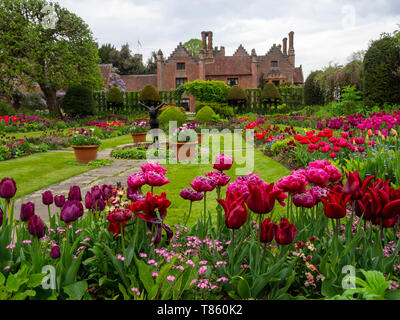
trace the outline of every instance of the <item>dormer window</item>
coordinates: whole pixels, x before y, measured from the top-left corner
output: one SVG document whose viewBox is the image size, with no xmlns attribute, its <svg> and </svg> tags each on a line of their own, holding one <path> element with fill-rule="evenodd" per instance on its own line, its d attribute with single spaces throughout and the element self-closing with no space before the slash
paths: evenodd
<svg viewBox="0 0 400 320">
<path fill-rule="evenodd" d="M 177 63 L 177 70 L 185 70 L 185 63 Z"/>
<path fill-rule="evenodd" d="M 271 67 L 273 68 L 277 68 L 278 66 L 278 61 L 271 61 Z"/>
</svg>

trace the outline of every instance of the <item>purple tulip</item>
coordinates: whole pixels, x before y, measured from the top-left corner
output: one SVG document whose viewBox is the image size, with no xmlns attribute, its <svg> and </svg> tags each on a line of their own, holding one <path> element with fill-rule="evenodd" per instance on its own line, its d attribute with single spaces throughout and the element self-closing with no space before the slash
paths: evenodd
<svg viewBox="0 0 400 320">
<path fill-rule="evenodd" d="M 53 196 L 51 191 L 47 191 L 42 194 L 42 200 L 43 204 L 48 206 L 52 204 L 53 204 Z"/>
<path fill-rule="evenodd" d="M 29 220 L 35 213 L 35 207 L 34 203 L 30 202 L 29 202 L 21 205 L 20 220 L 24 222 Z"/>
<path fill-rule="evenodd" d="M 233 164 L 233 158 L 234 157 L 223 154 L 219 154 L 221 155 L 216 156 L 216 159 L 213 165 L 213 168 L 221 172 L 230 170 Z"/>
<path fill-rule="evenodd" d="M 209 177 L 206 177 L 198 176 L 190 183 L 191 187 L 198 192 L 207 192 L 212 191 L 216 188 L 217 184 L 218 181 L 213 178 Z"/>
<path fill-rule="evenodd" d="M 128 187 L 127 192 L 127 198 L 133 202 L 142 201 L 146 200 L 145 199 L 145 196 L 141 194 L 140 190 L 131 188 L 132 187 Z"/>
<path fill-rule="evenodd" d="M 217 182 L 217 186 L 224 187 L 222 186 L 226 186 L 229 182 L 231 178 L 229 176 L 222 172 L 213 171 L 211 172 L 206 173 L 206 177 L 210 177 L 215 179 Z"/>
<path fill-rule="evenodd" d="M 308 192 L 300 193 L 293 195 L 293 200 L 292 198 L 293 203 L 296 207 L 313 208 L 317 203 L 317 201 L 310 191 L 306 191 Z"/>
<path fill-rule="evenodd" d="M 54 259 L 58 259 L 61 255 L 60 249 L 58 245 L 54 245 L 51 249 L 50 254 L 51 258 Z"/>
<path fill-rule="evenodd" d="M 101 190 L 103 198 L 105 201 L 109 200 L 112 195 L 113 187 L 108 185 L 103 185 L 101 188 Z"/>
<path fill-rule="evenodd" d="M 147 184 L 151 186 L 154 186 L 159 187 L 169 183 L 171 182 L 162 174 L 155 171 L 147 171 L 145 174 L 145 175 L 147 179 Z"/>
<path fill-rule="evenodd" d="M 16 184 L 14 180 L 10 178 L 3 178 L 1 182 L 0 183 L 0 197 L 8 200 L 14 197 L 16 193 L 17 189 Z"/>
<path fill-rule="evenodd" d="M 105 201 L 101 198 L 100 198 L 96 200 L 97 211 L 100 212 L 101 212 L 105 209 L 106 205 Z"/>
<path fill-rule="evenodd" d="M 61 212 L 61 217 L 60 215 L 61 220 L 67 223 L 69 223 L 77 220 L 83 213 L 83 206 L 81 202 L 74 200 L 68 200 L 64 205 Z"/>
<path fill-rule="evenodd" d="M 82 201 L 81 190 L 79 186 L 71 186 L 70 189 L 68 197 L 68 200 L 71 201 L 75 200 L 76 201 Z"/>
<path fill-rule="evenodd" d="M 29 219 L 28 224 L 28 230 L 31 235 L 40 239 L 44 236 L 46 231 L 45 226 L 41 218 L 36 215 L 34 215 Z"/>
<path fill-rule="evenodd" d="M 85 208 L 89 210 L 89 209 L 93 209 L 94 207 L 95 200 L 94 197 L 91 192 L 87 192 L 85 198 Z"/>
<path fill-rule="evenodd" d="M 146 176 L 144 172 L 138 172 L 133 174 L 128 177 L 127 182 L 128 186 L 133 189 L 140 189 L 142 186 L 146 184 L 147 180 Z"/>
<path fill-rule="evenodd" d="M 201 193 L 194 190 L 190 188 L 187 188 L 180 191 L 180 195 L 183 199 L 193 201 L 199 201 L 203 199 L 204 197 L 205 196 Z"/>
<path fill-rule="evenodd" d="M 54 202 L 56 206 L 56 207 L 61 208 L 64 206 L 65 202 L 65 196 L 61 195 L 56 195 L 54 198 Z"/>
<path fill-rule="evenodd" d="M 95 200 L 96 200 L 102 197 L 102 193 L 100 188 L 98 187 L 100 186 L 93 186 L 91 189 L 91 193 Z"/>
</svg>

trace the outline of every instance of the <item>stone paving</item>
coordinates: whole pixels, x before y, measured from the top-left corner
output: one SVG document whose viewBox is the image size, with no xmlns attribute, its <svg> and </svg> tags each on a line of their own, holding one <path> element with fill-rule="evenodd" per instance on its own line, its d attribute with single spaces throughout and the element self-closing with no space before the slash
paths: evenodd
<svg viewBox="0 0 400 320">
<path fill-rule="evenodd" d="M 80 185 L 83 199 L 86 193 L 93 185 L 114 184 L 121 181 L 125 186 L 128 176 L 135 172 L 140 170 L 140 166 L 147 161 L 145 160 L 126 160 L 114 159 L 114 162 L 109 166 L 105 166 L 100 168 L 96 168 L 90 171 L 84 173 L 37 191 L 29 195 L 24 196 L 23 199 L 24 203 L 32 201 L 31 202 L 35 203 L 35 211 L 37 215 L 41 217 L 44 221 L 48 221 L 48 208 L 42 204 L 42 194 L 44 191 L 51 190 L 54 195 L 63 195 L 67 196 L 71 185 Z M 113 149 L 103 149 L 105 150 L 99 151 L 97 159 L 110 159 L 110 154 Z M 14 215 L 18 220 L 20 213 L 21 199 L 17 199 L 15 205 Z M 53 205 L 51 205 L 52 213 L 59 209 Z M 64 152 L 74 152 L 72 151 L 61 151 Z"/>
</svg>

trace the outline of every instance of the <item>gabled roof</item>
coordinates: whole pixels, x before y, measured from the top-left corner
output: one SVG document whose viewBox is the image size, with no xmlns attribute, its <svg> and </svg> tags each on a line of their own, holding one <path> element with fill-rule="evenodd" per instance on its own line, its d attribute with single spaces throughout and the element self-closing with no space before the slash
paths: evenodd
<svg viewBox="0 0 400 320">
<path fill-rule="evenodd" d="M 238 48 L 234 54 L 232 55 L 235 56 L 249 56 L 249 55 L 245 49 L 242 45 L 241 43 Z"/>
<path fill-rule="evenodd" d="M 197 58 L 192 56 L 188 50 L 186 49 L 182 43 L 179 43 L 179 44 L 167 59 L 167 62 L 172 59 L 175 58 L 184 57 L 188 57 L 196 61 L 199 59 Z"/>
<path fill-rule="evenodd" d="M 266 54 L 265 56 L 267 56 L 271 54 L 277 54 L 281 56 L 282 58 L 283 59 L 284 59 L 290 63 L 289 58 L 288 56 L 283 54 L 283 53 L 275 43 Z"/>
</svg>

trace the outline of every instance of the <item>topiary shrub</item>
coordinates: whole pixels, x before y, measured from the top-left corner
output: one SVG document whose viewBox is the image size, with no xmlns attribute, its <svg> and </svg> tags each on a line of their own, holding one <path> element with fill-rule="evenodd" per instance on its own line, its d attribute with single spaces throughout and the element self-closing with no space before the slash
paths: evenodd
<svg viewBox="0 0 400 320">
<path fill-rule="evenodd" d="M 123 106 L 123 95 L 120 88 L 118 87 L 113 87 L 109 89 L 106 94 L 106 100 L 108 104 L 113 110 L 122 108 Z"/>
<path fill-rule="evenodd" d="M 230 88 L 225 82 L 221 81 L 213 81 L 209 80 L 205 81 L 201 80 L 194 80 L 196 81 L 189 82 L 184 85 L 184 89 L 187 94 L 194 96 L 197 101 L 210 102 L 225 102 L 226 100 L 227 94 Z"/>
<path fill-rule="evenodd" d="M 211 123 L 213 120 L 213 116 L 217 115 L 216 114 L 212 108 L 207 106 L 204 106 L 196 115 L 196 121 L 198 122 L 207 123 Z"/>
<path fill-rule="evenodd" d="M 271 82 L 267 82 L 264 87 L 261 94 L 261 100 L 263 104 L 267 104 L 269 105 L 274 104 L 276 108 L 278 104 L 281 99 L 281 95 L 279 91 L 275 85 Z"/>
<path fill-rule="evenodd" d="M 14 109 L 11 105 L 6 102 L 2 100 L 0 100 L 0 116 L 11 115 L 15 115 L 15 113 L 16 113 Z"/>
<path fill-rule="evenodd" d="M 23 96 L 23 97 L 20 103 L 22 108 L 28 110 L 32 111 L 41 110 L 46 110 L 47 106 L 45 101 L 42 96 L 38 93 L 34 92 L 35 93 L 29 93 Z"/>
<path fill-rule="evenodd" d="M 184 107 L 175 106 L 169 105 L 164 105 L 160 110 L 160 112 L 162 112 L 170 108 L 177 108 L 184 114 L 186 114 L 186 111 Z"/>
<path fill-rule="evenodd" d="M 195 111 L 196 113 L 200 111 L 203 108 L 207 106 L 213 109 L 213 111 L 221 117 L 224 118 L 229 118 L 233 116 L 234 112 L 233 107 L 230 107 L 227 103 L 209 102 L 198 102 L 195 107 Z"/>
<path fill-rule="evenodd" d="M 181 127 L 185 121 L 185 115 L 179 108 L 175 107 L 170 107 L 162 112 L 159 117 L 160 124 L 161 124 L 166 128 L 170 127 L 169 126 L 169 122 L 172 121 L 176 121 L 178 127 Z"/>
<path fill-rule="evenodd" d="M 243 88 L 242 89 L 239 85 L 235 85 L 230 88 L 227 95 L 227 100 L 230 105 L 235 106 L 243 106 L 247 101 L 247 96 Z"/>
<path fill-rule="evenodd" d="M 146 85 L 141 91 L 139 95 L 139 101 L 140 101 L 144 104 L 148 105 L 149 106 L 154 106 L 162 102 L 159 94 L 156 88 L 152 85 Z"/>
<path fill-rule="evenodd" d="M 78 85 L 71 85 L 68 89 L 62 101 L 62 106 L 63 110 L 67 115 L 72 116 L 85 116 L 92 115 L 96 114 L 96 108 L 97 104 L 95 100 L 93 95 L 93 91 L 89 88 L 84 86 Z"/>
</svg>

